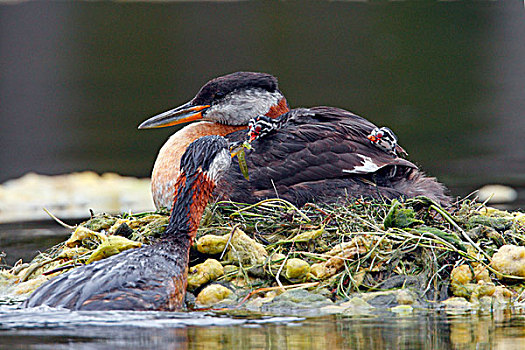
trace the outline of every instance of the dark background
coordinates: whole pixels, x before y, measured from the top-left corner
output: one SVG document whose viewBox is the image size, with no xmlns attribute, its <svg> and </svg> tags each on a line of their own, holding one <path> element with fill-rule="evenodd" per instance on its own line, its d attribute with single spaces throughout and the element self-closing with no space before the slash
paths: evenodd
<svg viewBox="0 0 525 350">
<path fill-rule="evenodd" d="M 515 186 L 522 195 L 525 184 L 525 13 L 522 1 L 509 2 L 442 3 L 426 2 L 362 3 L 346 2 L 306 3 L 302 2 L 164 3 L 34 2 L 0 6 L 0 182 L 34 171 L 47 175 L 89 169 L 99 172 L 112 171 L 127 175 L 148 176 L 158 149 L 175 129 L 138 131 L 136 127 L 143 119 L 189 100 L 205 82 L 213 77 L 240 70 L 264 71 L 274 74 L 292 106 L 332 105 L 348 109 L 394 130 L 413 161 L 448 185 L 455 194 L 465 194 L 483 184 L 495 182 Z"/>
</svg>

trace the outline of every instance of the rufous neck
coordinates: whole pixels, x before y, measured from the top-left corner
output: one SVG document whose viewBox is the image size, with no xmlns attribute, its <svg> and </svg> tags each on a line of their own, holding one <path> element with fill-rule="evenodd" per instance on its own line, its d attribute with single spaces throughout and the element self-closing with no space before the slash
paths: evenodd
<svg viewBox="0 0 525 350">
<path fill-rule="evenodd" d="M 188 177 L 183 173 L 178 177 L 175 187 L 175 197 L 169 223 L 163 237 L 170 238 L 181 238 L 193 241 L 197 231 L 202 215 L 215 187 L 214 182 L 207 178 L 205 174 L 199 171 L 198 173 Z"/>
<path fill-rule="evenodd" d="M 288 105 L 287 101 L 285 97 L 283 97 L 279 102 L 279 103 L 271 107 L 269 111 L 265 114 L 268 117 L 272 118 L 276 118 L 285 113 L 289 111 L 290 109 Z"/>
</svg>

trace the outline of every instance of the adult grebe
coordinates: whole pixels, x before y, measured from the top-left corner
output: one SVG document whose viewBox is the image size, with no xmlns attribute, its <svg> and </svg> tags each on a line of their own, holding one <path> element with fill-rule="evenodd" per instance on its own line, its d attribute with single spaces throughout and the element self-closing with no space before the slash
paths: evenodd
<svg viewBox="0 0 525 350">
<path fill-rule="evenodd" d="M 377 127 L 367 120 L 348 111 L 331 107 L 318 107 L 289 110 L 285 97 L 278 88 L 276 77 L 264 73 L 238 72 L 214 79 L 205 84 L 190 102 L 151 118 L 142 123 L 139 128 L 153 128 L 167 126 L 195 120 L 206 121 L 189 125 L 174 134 L 160 150 L 152 174 L 152 194 L 157 207 L 170 207 L 171 183 L 177 176 L 177 168 L 170 167 L 194 138 L 210 133 L 224 135 L 232 142 L 243 140 L 246 136 L 245 131 L 237 131 L 248 126 L 251 118 L 258 115 L 276 118 L 286 113 L 286 122 L 279 128 L 279 132 L 254 141 L 254 150 L 248 151 L 246 158 L 251 180 L 245 181 L 236 165 L 226 174 L 226 179 L 219 184 L 214 195 L 222 199 L 252 203 L 266 198 L 278 196 L 300 206 L 309 201 L 334 201 L 345 196 L 382 198 L 410 197 L 425 195 L 443 204 L 448 203 L 449 199 L 445 194 L 445 188 L 434 179 L 426 176 L 411 162 L 384 150 L 385 142 L 373 142 L 369 137 Z M 402 150 L 396 140 L 396 150 Z"/>
</svg>

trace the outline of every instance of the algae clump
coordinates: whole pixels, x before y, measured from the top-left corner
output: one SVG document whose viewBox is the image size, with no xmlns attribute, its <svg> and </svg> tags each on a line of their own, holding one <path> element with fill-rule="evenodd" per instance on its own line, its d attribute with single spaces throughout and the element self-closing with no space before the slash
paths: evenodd
<svg viewBox="0 0 525 350">
<path fill-rule="evenodd" d="M 224 286 L 217 284 L 212 284 L 203 289 L 198 295 L 196 299 L 196 303 L 201 306 L 210 306 L 222 301 L 232 295 L 234 293 L 230 289 Z"/>
<path fill-rule="evenodd" d="M 194 266 L 189 269 L 188 280 L 188 284 L 187 286 L 188 290 L 192 291 L 204 284 L 215 280 L 220 276 L 224 275 L 224 269 L 220 262 L 214 259 L 207 259 L 205 262 Z"/>
<path fill-rule="evenodd" d="M 106 258 L 124 251 L 129 249 L 141 247 L 142 243 L 130 240 L 124 237 L 111 235 L 106 237 L 103 241 L 92 253 L 88 259 L 86 263 L 87 264 Z"/>
</svg>

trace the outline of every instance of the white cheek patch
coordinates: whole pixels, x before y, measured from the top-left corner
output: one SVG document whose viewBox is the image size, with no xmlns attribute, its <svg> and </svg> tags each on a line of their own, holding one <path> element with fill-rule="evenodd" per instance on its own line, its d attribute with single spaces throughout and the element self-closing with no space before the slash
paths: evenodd
<svg viewBox="0 0 525 350">
<path fill-rule="evenodd" d="M 272 93 L 265 90 L 255 89 L 243 91 L 234 91 L 227 96 L 219 103 L 209 108 L 204 119 L 211 120 L 230 125 L 247 125 L 250 119 L 258 115 L 265 115 L 273 106 L 278 104 L 283 97 L 281 93 L 277 91 Z"/>
<path fill-rule="evenodd" d="M 363 164 L 359 166 L 357 166 L 352 169 L 343 169 L 342 172 L 346 173 L 361 174 L 365 174 L 374 172 L 380 169 L 380 167 L 374 163 L 372 159 L 369 157 L 359 154 L 356 155 L 363 159 Z"/>
</svg>

